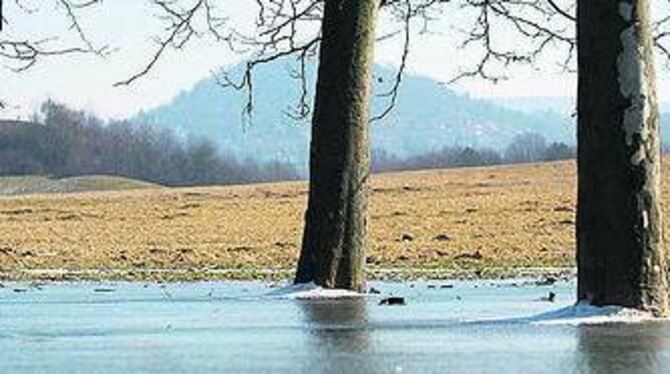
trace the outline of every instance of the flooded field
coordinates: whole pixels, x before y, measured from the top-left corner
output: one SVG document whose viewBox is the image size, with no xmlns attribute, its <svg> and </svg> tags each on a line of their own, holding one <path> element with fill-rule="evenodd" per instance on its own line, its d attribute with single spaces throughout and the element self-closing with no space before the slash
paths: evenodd
<svg viewBox="0 0 670 374">
<path fill-rule="evenodd" d="M 130 283 L 5 283 L 0 290 L 0 373 L 62 372 L 75 373 L 160 372 L 293 372 L 314 373 L 465 372 L 469 373 L 666 372 L 670 366 L 670 322 L 615 323 L 583 324 L 588 318 L 555 318 L 562 313 L 549 313 L 573 304 L 574 283 L 566 282 L 543 286 L 531 281 L 509 281 L 385 283 L 376 281 L 368 285 L 382 293 L 343 300 L 304 300 L 277 292 L 277 285 L 258 282 L 215 282 L 152 284 Z M 404 297 L 407 305 L 397 306 L 380 305 L 380 300 L 391 295 Z M 546 302 L 549 292 L 555 293 L 555 302 Z"/>
</svg>

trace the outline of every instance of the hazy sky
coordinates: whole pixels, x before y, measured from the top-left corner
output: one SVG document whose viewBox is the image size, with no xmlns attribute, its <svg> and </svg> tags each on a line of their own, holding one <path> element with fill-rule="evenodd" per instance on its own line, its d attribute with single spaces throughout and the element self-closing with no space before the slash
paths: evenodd
<svg viewBox="0 0 670 374">
<path fill-rule="evenodd" d="M 81 14 L 82 25 L 95 46 L 108 45 L 115 51 L 105 58 L 94 56 L 70 56 L 44 60 L 26 72 L 16 74 L 6 67 L 0 67 L 0 97 L 9 101 L 10 109 L 2 113 L 3 117 L 25 116 L 33 111 L 37 104 L 47 98 L 59 100 L 79 108 L 93 111 L 106 117 L 122 117 L 166 103 L 181 91 L 189 88 L 198 81 L 211 75 L 216 68 L 238 62 L 243 58 L 209 39 L 196 41 L 183 51 L 168 53 L 148 76 L 127 87 L 115 88 L 112 83 L 126 78 L 141 69 L 151 56 L 156 47 L 151 37 L 161 30 L 161 24 L 155 16 L 157 10 L 149 6 L 146 0 L 107 0 L 102 5 Z M 453 88 L 479 97 L 574 96 L 576 75 L 560 73 L 558 68 L 550 67 L 539 72 L 530 67 L 511 70 L 512 79 L 494 85 L 480 80 L 468 80 Z M 430 76 L 445 82 L 458 71 L 458 66 L 472 58 L 455 47 L 451 32 L 414 37 L 409 68 L 411 73 Z M 24 1 L 38 10 L 29 15 L 16 9 L 14 2 L 6 2 L 6 16 L 10 22 L 5 35 L 38 38 L 62 34 L 69 26 L 62 9 L 56 6 L 56 0 Z M 250 0 L 221 0 L 233 22 L 241 25 L 252 24 L 254 9 Z M 377 63 L 396 65 L 399 60 L 401 37 L 379 43 L 376 54 Z M 659 92 L 662 101 L 670 101 L 670 83 L 668 71 L 659 68 Z M 386 31 L 396 27 L 384 21 L 380 28 Z M 454 25 L 440 25 L 432 29 L 453 30 Z M 77 41 L 65 35 L 60 41 L 65 44 Z"/>
</svg>

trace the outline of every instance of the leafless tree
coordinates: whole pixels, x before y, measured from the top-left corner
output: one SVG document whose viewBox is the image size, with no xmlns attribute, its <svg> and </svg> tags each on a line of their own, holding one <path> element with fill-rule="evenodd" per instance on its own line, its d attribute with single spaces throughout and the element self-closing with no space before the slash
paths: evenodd
<svg viewBox="0 0 670 374">
<path fill-rule="evenodd" d="M 652 52 L 654 43 L 659 43 L 659 35 L 652 35 L 651 0 L 579 0 L 578 19 L 579 58 L 578 107 L 578 190 L 577 225 L 578 300 L 595 305 L 618 305 L 646 310 L 658 315 L 668 315 L 668 288 L 666 252 L 663 239 L 663 223 L 661 209 L 660 126 L 656 86 L 655 63 Z"/>
</svg>

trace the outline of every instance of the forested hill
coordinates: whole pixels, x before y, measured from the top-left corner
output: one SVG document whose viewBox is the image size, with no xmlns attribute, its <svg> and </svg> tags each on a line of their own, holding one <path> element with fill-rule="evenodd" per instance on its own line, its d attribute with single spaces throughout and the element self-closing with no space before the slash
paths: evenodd
<svg viewBox="0 0 670 374">
<path fill-rule="evenodd" d="M 574 144 L 574 121 L 569 114 L 552 111 L 532 112 L 511 109 L 487 100 L 481 100 L 458 94 L 433 79 L 412 75 L 404 77 L 396 108 L 387 118 L 373 124 L 372 137 L 373 147 L 404 158 L 438 150 L 446 146 L 466 146 L 502 149 L 517 135 L 528 132 L 537 132 L 552 141 Z M 308 164 L 309 122 L 297 122 L 285 113 L 300 94 L 298 87 L 290 75 L 289 66 L 280 61 L 274 64 L 260 67 L 254 77 L 254 105 L 253 120 L 245 126 L 241 112 L 246 97 L 239 92 L 220 87 L 214 79 L 203 80 L 188 91 L 181 93 L 170 103 L 137 116 L 137 120 L 168 126 L 186 135 L 205 136 L 218 142 L 225 151 L 239 158 L 288 161 L 302 169 Z M 375 76 L 375 89 L 377 94 L 385 92 L 392 86 L 395 71 L 377 66 Z M 377 96 L 374 105 L 374 113 L 380 113 L 385 107 L 387 101 Z M 307 86 L 312 87 L 314 82 L 312 78 Z"/>
</svg>

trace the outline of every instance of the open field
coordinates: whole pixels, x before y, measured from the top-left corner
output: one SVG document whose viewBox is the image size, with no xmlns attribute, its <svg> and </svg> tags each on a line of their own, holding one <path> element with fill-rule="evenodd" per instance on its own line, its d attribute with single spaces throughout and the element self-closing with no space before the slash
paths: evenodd
<svg viewBox="0 0 670 374">
<path fill-rule="evenodd" d="M 89 277 L 134 278 L 138 269 L 167 269 L 190 270 L 178 277 L 247 278 L 264 269 L 291 271 L 298 255 L 307 187 L 305 183 L 282 183 L 227 187 L 162 189 L 0 197 L 0 266 L 6 278 L 64 276 L 59 272 L 28 275 L 23 270 L 65 269 L 72 271 L 99 269 L 121 271 L 117 273 Z M 435 269 L 439 274 L 487 271 L 496 268 L 525 267 L 563 267 L 573 265 L 575 183 L 573 162 L 518 166 L 413 172 L 377 175 L 372 178 L 370 269 L 409 268 Z"/>
<path fill-rule="evenodd" d="M 306 183 L 281 183 L 227 187 L 165 189 L 161 188 L 122 191 L 12 196 L 0 198 L 0 266 L 5 278 L 32 277 L 25 270 L 65 269 L 69 271 L 116 270 L 120 272 L 99 276 L 131 278 L 142 268 L 187 271 L 179 277 L 249 278 L 271 268 L 288 276 L 298 256 L 307 188 Z M 371 270 L 416 268 L 431 269 L 440 273 L 486 272 L 492 269 L 527 267 L 568 267 L 573 265 L 574 239 L 575 171 L 572 161 L 518 166 L 413 172 L 377 175 L 372 178 L 369 266 Z M 64 275 L 59 272 L 39 272 L 34 277 Z M 665 196 L 667 192 L 669 170 L 664 180 Z"/>
</svg>

